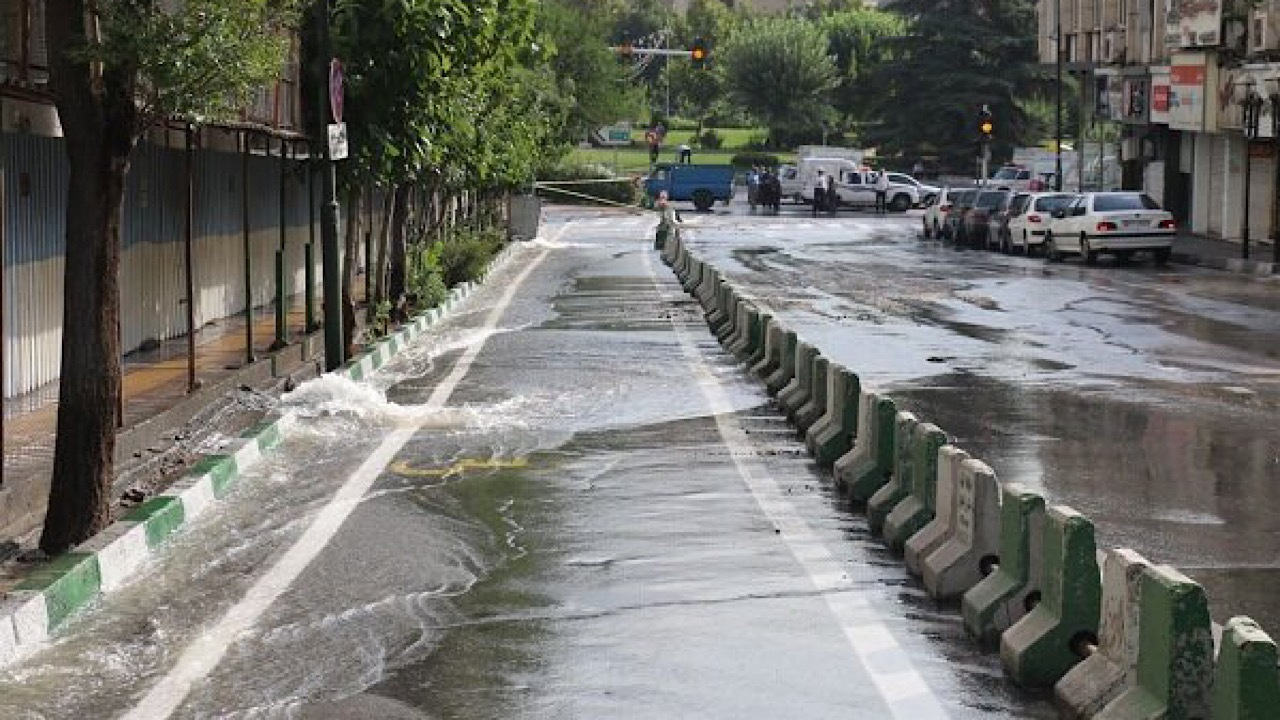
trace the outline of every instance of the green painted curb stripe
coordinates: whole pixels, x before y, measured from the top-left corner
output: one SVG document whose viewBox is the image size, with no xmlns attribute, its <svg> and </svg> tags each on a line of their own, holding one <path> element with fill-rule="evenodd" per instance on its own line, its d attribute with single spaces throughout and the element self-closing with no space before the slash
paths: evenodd
<svg viewBox="0 0 1280 720">
<path fill-rule="evenodd" d="M 69 616 L 98 594 L 101 583 L 100 570 L 96 554 L 69 552 L 51 560 L 48 564 L 34 570 L 31 575 L 18 586 L 17 590 L 32 590 L 41 592 L 45 599 L 49 631 L 55 629 Z"/>
<path fill-rule="evenodd" d="M 280 443 L 281 435 L 277 419 L 261 421 L 243 432 L 241 437 L 246 438 L 256 439 L 259 450 L 264 451 L 272 449 Z"/>
<path fill-rule="evenodd" d="M 157 547 L 178 530 L 185 520 L 184 504 L 176 497 L 159 496 L 148 500 L 125 515 L 124 520 L 144 523 L 148 545 L 151 549 Z"/>
<path fill-rule="evenodd" d="M 210 479 L 215 497 L 220 498 L 224 495 L 236 477 L 238 470 L 236 461 L 233 456 L 223 455 L 211 455 L 203 458 L 193 467 L 192 475 L 207 475 Z"/>
</svg>

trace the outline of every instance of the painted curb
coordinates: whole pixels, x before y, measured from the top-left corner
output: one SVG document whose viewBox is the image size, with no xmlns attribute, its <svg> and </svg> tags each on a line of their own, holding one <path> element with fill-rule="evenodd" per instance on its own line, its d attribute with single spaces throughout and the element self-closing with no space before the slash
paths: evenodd
<svg viewBox="0 0 1280 720">
<path fill-rule="evenodd" d="M 241 473 L 261 460 L 262 456 L 279 445 L 292 422 L 289 416 L 267 416 L 218 453 L 202 457 L 186 475 L 74 549 L 37 568 L 0 602 L 0 667 L 23 659 L 41 647 L 68 618 L 100 595 L 122 586 L 150 559 L 152 552 L 231 492 Z M 334 372 L 357 381 L 373 373 L 479 286 L 469 281 L 454 288 L 443 305 L 419 314 Z M 511 255 L 514 245 L 510 243 L 492 259 L 481 280 Z"/>
</svg>

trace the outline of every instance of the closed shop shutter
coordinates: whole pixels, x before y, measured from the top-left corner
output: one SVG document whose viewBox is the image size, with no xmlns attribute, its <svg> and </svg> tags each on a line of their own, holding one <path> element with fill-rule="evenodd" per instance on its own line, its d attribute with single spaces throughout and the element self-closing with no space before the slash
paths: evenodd
<svg viewBox="0 0 1280 720">
<path fill-rule="evenodd" d="M 1224 196 L 1227 179 L 1228 156 L 1231 146 L 1227 137 L 1202 136 L 1210 143 L 1210 160 L 1209 185 L 1208 191 L 1209 203 L 1208 232 L 1222 236 L 1230 235 L 1224 231 L 1224 204 L 1221 200 Z"/>
</svg>

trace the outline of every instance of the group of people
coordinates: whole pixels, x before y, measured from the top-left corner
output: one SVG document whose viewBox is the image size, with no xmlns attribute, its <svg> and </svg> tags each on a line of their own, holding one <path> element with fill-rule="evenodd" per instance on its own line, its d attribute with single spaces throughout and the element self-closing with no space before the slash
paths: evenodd
<svg viewBox="0 0 1280 720">
<path fill-rule="evenodd" d="M 770 168 L 754 165 L 747 174 L 748 203 L 753 211 L 759 204 L 776 212 L 779 211 L 781 202 L 781 181 Z"/>
<path fill-rule="evenodd" d="M 812 214 L 816 216 L 820 211 L 824 211 L 833 213 L 838 209 L 839 197 L 835 189 L 836 179 L 833 173 L 827 173 L 819 167 L 814 177 Z M 872 181 L 876 199 L 875 204 L 875 213 L 884 214 L 887 210 L 887 199 L 889 187 L 889 180 L 886 171 L 881 171 L 874 174 Z"/>
</svg>

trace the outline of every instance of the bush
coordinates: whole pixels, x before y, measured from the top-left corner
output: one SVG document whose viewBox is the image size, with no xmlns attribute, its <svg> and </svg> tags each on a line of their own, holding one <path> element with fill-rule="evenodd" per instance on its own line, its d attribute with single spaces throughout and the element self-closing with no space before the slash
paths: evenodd
<svg viewBox="0 0 1280 720">
<path fill-rule="evenodd" d="M 699 139 L 699 143 L 702 148 L 714 150 L 719 149 L 723 146 L 723 140 L 717 132 L 709 129 L 702 134 Z"/>
<path fill-rule="evenodd" d="M 770 153 L 754 152 L 746 152 L 736 154 L 731 158 L 730 162 L 734 167 L 747 169 L 757 165 L 768 167 L 777 167 L 780 163 L 778 156 Z"/>
<path fill-rule="evenodd" d="M 587 204 L 597 200 L 630 205 L 637 202 L 636 188 L 629 179 L 621 178 L 614 182 L 577 185 L 565 188 L 575 194 L 572 195 L 543 188 L 537 189 L 537 195 L 558 203 L 579 204 Z M 605 166 L 590 164 L 581 165 L 559 165 L 540 169 L 537 178 L 544 181 L 568 181 L 606 179 L 615 177 L 614 173 Z"/>
<path fill-rule="evenodd" d="M 499 230 L 471 230 L 461 229 L 431 248 L 439 252 L 438 257 L 443 284 L 448 288 L 478 278 L 503 245 L 504 239 Z"/>
</svg>

